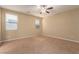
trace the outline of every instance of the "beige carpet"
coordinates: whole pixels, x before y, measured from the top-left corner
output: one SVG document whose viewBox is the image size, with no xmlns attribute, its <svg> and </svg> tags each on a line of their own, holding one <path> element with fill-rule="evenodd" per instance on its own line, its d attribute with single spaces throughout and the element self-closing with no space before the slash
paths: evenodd
<svg viewBox="0 0 79 59">
<path fill-rule="evenodd" d="M 38 37 L 34 37 L 22 39 L 17 40 L 4 43 L 3 46 L 0 46 L 0 53 L 35 53 L 33 54 L 38 53 L 79 53 L 79 43 L 75 43 L 73 42 L 67 41 L 60 39 L 52 38 L 44 36 L 36 36 Z"/>
</svg>

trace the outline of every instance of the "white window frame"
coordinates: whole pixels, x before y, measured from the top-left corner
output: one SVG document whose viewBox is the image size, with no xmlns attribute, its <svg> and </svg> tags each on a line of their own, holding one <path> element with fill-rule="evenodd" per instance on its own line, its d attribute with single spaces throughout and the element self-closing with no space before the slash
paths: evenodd
<svg viewBox="0 0 79 59">
<path fill-rule="evenodd" d="M 40 27 L 40 19 L 36 18 L 38 19 L 35 19 L 35 25 L 36 29 L 39 29 Z"/>
<path fill-rule="evenodd" d="M 18 28 L 18 16 L 13 14 L 7 13 L 5 15 L 5 19 L 6 31 L 11 30 L 17 30 Z"/>
</svg>

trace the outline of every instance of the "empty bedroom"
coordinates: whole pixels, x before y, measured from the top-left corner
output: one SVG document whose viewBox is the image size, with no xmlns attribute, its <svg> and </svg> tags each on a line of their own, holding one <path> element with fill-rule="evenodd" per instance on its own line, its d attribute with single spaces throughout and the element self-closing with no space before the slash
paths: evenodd
<svg viewBox="0 0 79 59">
<path fill-rule="evenodd" d="M 0 53 L 17 53 L 21 54 L 19 53 L 28 54 L 76 54 L 74 53 L 78 54 L 79 52 L 79 5 L 0 5 Z"/>
</svg>

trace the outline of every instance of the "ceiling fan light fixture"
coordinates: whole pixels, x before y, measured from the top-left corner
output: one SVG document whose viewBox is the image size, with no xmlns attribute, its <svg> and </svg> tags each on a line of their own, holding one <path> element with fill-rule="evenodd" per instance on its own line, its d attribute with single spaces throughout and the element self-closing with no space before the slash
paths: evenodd
<svg viewBox="0 0 79 59">
<path fill-rule="evenodd" d="M 37 5 L 38 8 L 40 8 L 40 14 L 47 14 L 45 13 L 49 14 L 50 12 L 51 9 L 52 11 L 53 7 L 49 7 L 46 5 Z"/>
</svg>

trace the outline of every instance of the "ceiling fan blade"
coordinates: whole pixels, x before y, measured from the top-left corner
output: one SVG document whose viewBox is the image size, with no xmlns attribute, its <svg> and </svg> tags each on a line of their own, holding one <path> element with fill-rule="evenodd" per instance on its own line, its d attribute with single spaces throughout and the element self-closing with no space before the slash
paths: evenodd
<svg viewBox="0 0 79 59">
<path fill-rule="evenodd" d="M 51 13 L 48 11 L 46 11 L 46 13 Z"/>
<path fill-rule="evenodd" d="M 53 9 L 53 7 L 48 7 L 50 8 L 46 8 L 48 9 L 46 10 Z"/>
</svg>

